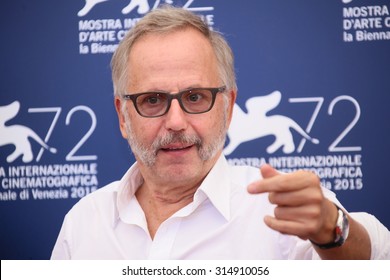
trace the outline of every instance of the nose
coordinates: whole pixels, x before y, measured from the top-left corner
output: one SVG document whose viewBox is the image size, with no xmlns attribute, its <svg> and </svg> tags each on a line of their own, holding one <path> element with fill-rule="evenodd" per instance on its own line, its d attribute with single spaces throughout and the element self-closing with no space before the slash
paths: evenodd
<svg viewBox="0 0 390 280">
<path fill-rule="evenodd" d="M 165 128 L 168 130 L 179 131 L 184 130 L 186 129 L 188 125 L 186 117 L 186 114 L 182 109 L 178 101 L 179 100 L 172 100 L 171 105 L 168 111 L 165 116 Z"/>
</svg>

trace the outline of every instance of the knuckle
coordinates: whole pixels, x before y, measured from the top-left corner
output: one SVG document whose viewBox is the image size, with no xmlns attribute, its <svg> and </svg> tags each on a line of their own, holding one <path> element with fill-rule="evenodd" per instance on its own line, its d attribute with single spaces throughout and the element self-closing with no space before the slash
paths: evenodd
<svg viewBox="0 0 390 280">
<path fill-rule="evenodd" d="M 276 217 L 277 219 L 281 217 L 281 211 L 280 207 L 275 207 L 274 212 L 275 219 Z"/>
<path fill-rule="evenodd" d="M 318 221 L 320 219 L 321 215 L 321 207 L 317 205 L 313 204 L 312 207 L 310 207 L 307 213 L 308 213 L 308 217 L 313 221 Z"/>
<path fill-rule="evenodd" d="M 277 179 L 279 180 L 275 180 L 275 190 L 278 191 L 282 191 L 286 190 L 286 189 L 288 186 L 289 181 L 290 181 L 288 176 L 282 176 Z"/>
<path fill-rule="evenodd" d="M 308 176 L 310 185 L 317 186 L 315 187 L 320 187 L 320 180 L 319 176 L 312 172 L 308 172 L 309 174 Z"/>
<path fill-rule="evenodd" d="M 320 190 L 315 192 L 312 195 L 312 200 L 315 204 L 319 204 L 323 201 L 324 197 L 321 191 Z"/>
<path fill-rule="evenodd" d="M 268 194 L 268 199 L 271 204 L 276 204 L 276 194 L 273 192 L 272 192 Z"/>
</svg>

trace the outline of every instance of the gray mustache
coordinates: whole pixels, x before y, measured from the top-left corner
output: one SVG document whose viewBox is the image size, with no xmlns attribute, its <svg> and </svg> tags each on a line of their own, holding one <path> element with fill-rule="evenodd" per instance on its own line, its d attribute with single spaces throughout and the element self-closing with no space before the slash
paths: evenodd
<svg viewBox="0 0 390 280">
<path fill-rule="evenodd" d="M 195 145 L 199 148 L 202 144 L 202 141 L 200 137 L 196 135 L 190 135 L 180 132 L 171 132 L 159 137 L 153 141 L 152 148 L 156 153 L 160 149 L 165 146 L 169 145 L 173 143 L 179 143 L 185 145 Z"/>
</svg>

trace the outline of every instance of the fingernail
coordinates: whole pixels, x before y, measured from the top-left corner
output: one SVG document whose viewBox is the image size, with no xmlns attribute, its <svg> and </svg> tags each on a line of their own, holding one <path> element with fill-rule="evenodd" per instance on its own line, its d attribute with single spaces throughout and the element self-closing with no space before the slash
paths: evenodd
<svg viewBox="0 0 390 280">
<path fill-rule="evenodd" d="M 255 184 L 252 183 L 248 185 L 247 190 L 249 193 L 254 193 L 256 189 Z"/>
</svg>

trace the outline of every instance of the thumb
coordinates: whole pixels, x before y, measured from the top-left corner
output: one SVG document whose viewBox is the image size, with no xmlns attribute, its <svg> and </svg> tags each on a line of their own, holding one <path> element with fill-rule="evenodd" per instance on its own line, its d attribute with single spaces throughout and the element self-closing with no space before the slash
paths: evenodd
<svg viewBox="0 0 390 280">
<path fill-rule="evenodd" d="M 247 188 L 248 192 L 253 194 L 258 193 L 268 192 L 269 190 L 268 191 L 269 184 L 264 184 L 265 180 L 262 180 L 265 179 L 271 178 L 280 174 L 279 173 L 279 172 L 269 164 L 265 164 L 260 167 L 260 172 L 262 176 L 262 179 L 252 182 L 253 183 L 249 184 Z"/>
<path fill-rule="evenodd" d="M 270 165 L 269 164 L 265 164 L 261 166 L 260 171 L 263 178 L 270 178 L 280 174 L 277 170 Z"/>
</svg>

